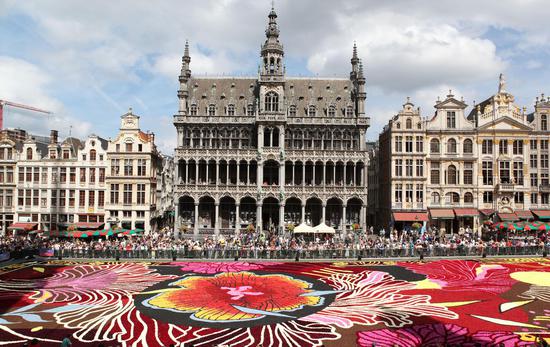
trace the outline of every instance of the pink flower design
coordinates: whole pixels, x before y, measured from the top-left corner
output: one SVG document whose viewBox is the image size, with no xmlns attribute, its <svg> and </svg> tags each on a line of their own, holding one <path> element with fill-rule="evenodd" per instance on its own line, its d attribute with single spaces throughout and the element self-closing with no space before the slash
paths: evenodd
<svg viewBox="0 0 550 347">
<path fill-rule="evenodd" d="M 181 271 L 190 271 L 195 273 L 208 274 L 214 274 L 224 272 L 235 272 L 255 270 L 261 270 L 267 267 L 280 264 L 281 263 L 273 262 L 252 263 L 246 262 L 178 262 L 176 263 L 171 263 L 171 265 L 181 266 Z"/>
<path fill-rule="evenodd" d="M 395 279 L 387 273 L 376 271 L 364 271 L 356 274 L 335 274 L 324 281 L 335 289 L 333 290 L 341 291 L 331 305 L 316 313 L 303 318 L 304 320 L 336 325 L 342 328 L 351 328 L 354 324 L 367 325 L 375 325 L 381 322 L 390 327 L 401 327 L 412 322 L 409 318 L 413 316 L 431 316 L 452 319 L 458 318 L 457 314 L 444 307 L 435 306 L 430 303 L 430 296 L 424 295 L 403 294 L 402 291 L 410 290 L 415 288 L 415 284 Z"/>
<path fill-rule="evenodd" d="M 483 291 L 496 294 L 506 292 L 515 282 L 510 276 L 510 270 L 504 266 L 499 264 L 485 264 L 473 261 L 465 260 L 440 260 L 427 263 L 412 263 L 404 262 L 397 264 L 412 270 L 417 273 L 424 274 L 432 281 L 445 288 L 446 291 Z"/>
<path fill-rule="evenodd" d="M 437 323 L 435 324 L 419 325 L 395 330 L 385 329 L 359 332 L 357 341 L 359 346 L 370 347 L 374 344 L 378 347 L 391 347 L 395 346 L 406 347 L 450 345 L 458 345 L 466 347 L 480 346 L 485 347 L 501 345 L 504 347 L 529 346 L 530 342 L 522 341 L 518 335 L 510 332 L 494 332 L 480 331 L 470 336 L 468 329 L 454 324 L 449 324 Z"/>
</svg>

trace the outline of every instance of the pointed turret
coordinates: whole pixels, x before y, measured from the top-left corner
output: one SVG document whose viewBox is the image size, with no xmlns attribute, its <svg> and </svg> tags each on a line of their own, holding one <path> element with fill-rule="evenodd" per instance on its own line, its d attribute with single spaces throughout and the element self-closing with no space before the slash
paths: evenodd
<svg viewBox="0 0 550 347">
<path fill-rule="evenodd" d="M 263 62 L 263 67 L 261 70 L 262 75 L 284 75 L 283 61 L 284 53 L 283 47 L 279 40 L 279 30 L 276 19 L 277 19 L 277 15 L 273 7 L 272 8 L 268 16 L 269 20 L 265 33 L 266 35 L 266 39 L 261 49 L 261 54 Z"/>
<path fill-rule="evenodd" d="M 352 57 L 351 60 L 352 70 L 350 74 L 350 79 L 354 80 L 357 76 L 358 70 L 359 60 L 357 52 L 357 46 L 355 41 L 354 41 Z"/>
<path fill-rule="evenodd" d="M 190 66 L 191 58 L 189 52 L 189 44 L 187 40 L 186 41 L 184 50 L 184 54 L 182 58 L 182 65 L 181 72 L 179 77 L 180 87 L 178 91 L 179 105 L 179 113 L 183 115 L 187 115 L 187 100 L 189 95 L 188 88 L 187 84 L 191 77 L 191 73 Z"/>
</svg>

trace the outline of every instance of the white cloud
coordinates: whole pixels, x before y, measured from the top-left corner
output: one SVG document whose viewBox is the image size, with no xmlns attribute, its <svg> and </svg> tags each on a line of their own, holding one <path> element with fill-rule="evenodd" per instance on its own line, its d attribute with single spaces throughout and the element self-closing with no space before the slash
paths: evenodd
<svg viewBox="0 0 550 347">
<path fill-rule="evenodd" d="M 51 77 L 37 66 L 23 60 L 4 56 L 0 56 L 0 95 L 2 99 L 31 106 L 53 112 L 49 117 L 41 113 L 31 112 L 8 106 L 4 107 L 4 127 L 19 127 L 37 134 L 47 134 L 49 129 L 57 129 L 68 135 L 69 123 L 74 125 L 73 135 L 82 136 L 88 135 L 91 128 L 90 123 L 77 120 L 69 116 L 62 103 L 47 92 L 48 88 L 54 82 Z"/>
</svg>

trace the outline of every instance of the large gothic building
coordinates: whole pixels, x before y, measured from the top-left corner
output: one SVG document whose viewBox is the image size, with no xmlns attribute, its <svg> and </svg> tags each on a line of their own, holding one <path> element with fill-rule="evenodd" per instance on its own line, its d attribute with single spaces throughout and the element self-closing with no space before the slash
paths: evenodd
<svg viewBox="0 0 550 347">
<path fill-rule="evenodd" d="M 365 76 L 354 46 L 349 78 L 332 78 L 290 77 L 285 74 L 284 50 L 279 38 L 276 12 L 272 9 L 268 16 L 269 22 L 266 31 L 266 39 L 261 49 L 261 64 L 258 77 L 198 77 L 191 74 L 189 46 L 185 46 L 178 94 L 179 109 L 173 120 L 177 131 L 175 202 L 176 231 L 197 235 L 210 234 L 233 234 L 245 229 L 266 230 L 283 232 L 303 223 L 313 227 L 324 223 L 340 232 L 365 226 L 367 197 L 365 133 L 370 123 L 365 113 Z"/>
</svg>

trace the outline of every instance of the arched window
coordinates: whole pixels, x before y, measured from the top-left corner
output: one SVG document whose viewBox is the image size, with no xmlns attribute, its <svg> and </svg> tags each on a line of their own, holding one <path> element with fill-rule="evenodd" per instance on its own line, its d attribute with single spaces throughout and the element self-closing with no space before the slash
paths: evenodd
<svg viewBox="0 0 550 347">
<path fill-rule="evenodd" d="M 229 104 L 227 108 L 227 115 L 230 116 L 234 116 L 235 114 L 235 106 L 233 104 Z"/>
<path fill-rule="evenodd" d="M 440 143 L 438 139 L 432 139 L 430 142 L 430 153 L 440 153 Z"/>
<path fill-rule="evenodd" d="M 396 123 L 395 127 L 396 125 L 396 129 L 400 129 L 401 127 L 399 122 L 397 123 Z"/>
<path fill-rule="evenodd" d="M 454 192 L 450 192 L 445 195 L 445 203 L 447 204 L 454 205 L 459 203 L 460 197 L 458 193 Z"/>
<path fill-rule="evenodd" d="M 211 116 L 215 116 L 216 110 L 216 108 L 214 104 L 210 104 L 208 107 L 208 115 Z"/>
<path fill-rule="evenodd" d="M 190 115 L 192 116 L 196 116 L 197 114 L 197 106 L 196 104 L 192 104 L 190 107 Z"/>
<path fill-rule="evenodd" d="M 278 94 L 272 91 L 266 94 L 265 99 L 265 111 L 270 112 L 278 112 L 278 105 L 279 101 L 278 98 Z"/>
<path fill-rule="evenodd" d="M 289 116 L 291 117 L 295 117 L 296 115 L 296 107 L 295 105 L 291 105 L 289 108 Z"/>
<path fill-rule="evenodd" d="M 335 106 L 331 106 L 333 105 L 329 106 L 328 111 L 328 116 L 331 117 L 335 117 L 336 113 L 336 109 Z"/>
<path fill-rule="evenodd" d="M 317 116 L 316 115 L 316 107 L 314 105 L 310 105 L 308 109 L 308 116 L 313 117 Z"/>
<path fill-rule="evenodd" d="M 408 118 L 406 121 L 406 129 L 412 129 L 412 119 Z"/>
<path fill-rule="evenodd" d="M 447 173 L 447 184 L 457 184 L 457 171 L 455 166 L 454 165 L 450 165 L 448 168 Z"/>
<path fill-rule="evenodd" d="M 464 194 L 464 203 L 472 204 L 474 201 L 473 194 L 469 192 L 468 192 Z"/>
<path fill-rule="evenodd" d="M 417 124 L 417 129 L 422 129 L 422 123 L 420 122 L 418 123 Z"/>
<path fill-rule="evenodd" d="M 27 148 L 27 156 L 26 154 L 27 160 L 32 160 L 33 155 L 33 151 L 32 148 Z"/>
<path fill-rule="evenodd" d="M 473 143 L 471 139 L 465 139 L 463 145 L 463 152 L 466 154 L 472 154 L 473 152 Z"/>
<path fill-rule="evenodd" d="M 346 109 L 346 116 L 348 117 L 352 117 L 354 113 L 353 111 L 353 107 L 351 106 L 347 106 Z"/>
<path fill-rule="evenodd" d="M 452 138 L 448 140 L 447 145 L 447 153 L 457 153 L 457 144 L 455 139 Z"/>
<path fill-rule="evenodd" d="M 440 203 L 440 197 L 439 193 L 435 192 L 432 192 L 431 195 L 431 204 L 435 205 L 439 205 Z"/>
<path fill-rule="evenodd" d="M 541 117 L 541 130 L 545 131 L 548 130 L 548 123 L 547 116 L 546 114 L 542 114 Z"/>
<path fill-rule="evenodd" d="M 90 156 L 90 161 L 96 161 L 96 150 L 92 149 L 89 154 Z"/>
</svg>

